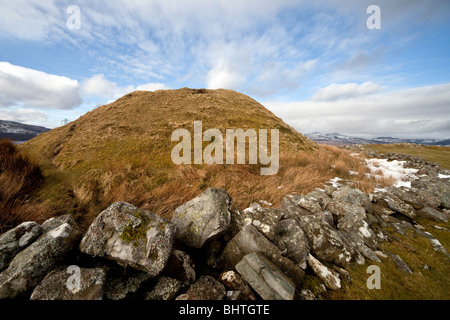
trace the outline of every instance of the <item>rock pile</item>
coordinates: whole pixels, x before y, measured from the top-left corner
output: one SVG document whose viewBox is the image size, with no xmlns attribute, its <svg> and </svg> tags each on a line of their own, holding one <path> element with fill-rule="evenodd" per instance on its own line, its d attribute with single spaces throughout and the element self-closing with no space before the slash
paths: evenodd
<svg viewBox="0 0 450 320">
<path fill-rule="evenodd" d="M 124 202 L 116 202 L 99 214 L 83 235 L 70 215 L 53 218 L 40 225 L 34 222 L 26 222 L 0 236 L 0 298 L 63 299 L 150 299 L 154 300 L 231 299 L 317 299 L 311 291 L 303 290 L 304 273 L 314 274 L 322 281 L 326 290 L 340 290 L 343 281 L 349 281 L 349 274 L 345 269 L 352 263 L 363 264 L 372 261 L 378 262 L 389 257 L 405 272 L 412 272 L 400 256 L 379 251 L 379 244 L 411 229 L 432 243 L 434 249 L 448 256 L 447 250 L 415 221 L 419 217 L 446 223 L 450 217 L 450 173 L 424 161 L 411 158 L 405 159 L 408 166 L 417 166 L 422 171 L 411 184 L 411 188 L 391 187 L 368 194 L 347 186 L 336 188 L 328 186 L 323 190 L 316 190 L 306 195 L 286 196 L 278 208 L 264 208 L 256 203 L 242 211 L 231 209 L 232 200 L 225 190 L 210 188 L 197 197 L 177 208 L 171 221 Z"/>
</svg>

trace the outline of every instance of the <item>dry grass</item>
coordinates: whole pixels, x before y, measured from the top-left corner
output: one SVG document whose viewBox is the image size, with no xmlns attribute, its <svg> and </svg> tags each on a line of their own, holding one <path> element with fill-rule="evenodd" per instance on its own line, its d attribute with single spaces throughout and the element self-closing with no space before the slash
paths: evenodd
<svg viewBox="0 0 450 320">
<path fill-rule="evenodd" d="M 354 157 L 347 151 L 331 146 L 323 146 L 313 152 L 300 152 L 294 156 L 290 155 L 281 157 L 279 171 L 276 175 L 268 176 L 261 176 L 258 165 L 185 165 L 173 166 L 165 172 L 161 171 L 156 175 L 151 167 L 142 166 L 138 168 L 134 168 L 128 163 L 109 165 L 105 173 L 97 176 L 91 175 L 89 180 L 82 182 L 74 189 L 74 193 L 81 203 L 89 203 L 93 207 L 103 208 L 116 201 L 122 200 L 127 201 L 166 217 L 170 218 L 176 207 L 195 197 L 208 187 L 216 187 L 225 189 L 234 199 L 234 206 L 242 210 L 254 202 L 260 200 L 270 202 L 274 206 L 278 206 L 287 194 L 305 194 L 319 187 L 323 188 L 328 181 L 337 176 L 345 180 L 351 185 L 367 192 L 373 191 L 374 187 L 382 187 L 392 181 L 378 180 L 365 174 L 369 172 L 362 158 Z M 358 175 L 350 174 L 349 171 L 358 172 Z"/>
<path fill-rule="evenodd" d="M 9 140 L 5 139 L 0 139 L 0 233 L 25 221 L 33 220 L 41 222 L 46 216 L 46 211 L 44 206 L 29 201 L 29 193 L 42 182 L 43 177 L 40 169 L 36 162 L 17 150 L 16 146 Z"/>
</svg>

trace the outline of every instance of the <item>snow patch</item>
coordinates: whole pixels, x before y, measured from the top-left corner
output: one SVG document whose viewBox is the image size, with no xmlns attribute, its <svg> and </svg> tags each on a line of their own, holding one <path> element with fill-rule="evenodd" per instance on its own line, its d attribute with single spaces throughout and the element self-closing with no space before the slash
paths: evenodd
<svg viewBox="0 0 450 320">
<path fill-rule="evenodd" d="M 449 179 L 450 177 L 450 175 L 438 174 L 438 177 L 441 179 Z"/>
</svg>

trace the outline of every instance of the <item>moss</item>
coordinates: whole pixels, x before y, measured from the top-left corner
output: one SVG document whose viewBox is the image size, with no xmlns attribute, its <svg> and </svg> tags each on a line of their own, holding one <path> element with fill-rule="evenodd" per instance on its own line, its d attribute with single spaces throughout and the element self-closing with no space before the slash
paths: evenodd
<svg viewBox="0 0 450 320">
<path fill-rule="evenodd" d="M 151 218 L 143 214 L 139 211 L 136 211 L 133 215 L 141 221 L 137 226 L 132 226 L 131 222 L 126 226 L 124 228 L 121 234 L 120 238 L 127 242 L 133 242 L 134 245 L 137 246 L 139 245 L 141 239 L 146 239 L 146 232 L 150 229 L 151 225 L 149 225 Z"/>
</svg>

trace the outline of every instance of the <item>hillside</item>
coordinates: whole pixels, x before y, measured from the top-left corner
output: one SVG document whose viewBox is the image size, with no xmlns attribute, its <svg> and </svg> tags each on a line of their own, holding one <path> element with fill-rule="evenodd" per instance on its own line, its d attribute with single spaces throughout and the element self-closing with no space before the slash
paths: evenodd
<svg viewBox="0 0 450 320">
<path fill-rule="evenodd" d="M 50 129 L 40 126 L 29 125 L 13 121 L 0 120 L 0 139 L 5 139 L 3 138 L 9 139 L 13 141 L 25 141 L 33 138 L 42 133 L 50 130 Z"/>
<path fill-rule="evenodd" d="M 274 205 L 279 204 L 286 193 L 302 193 L 311 191 L 337 176 L 354 181 L 364 190 L 369 191 L 374 188 L 375 182 L 363 175 L 367 170 L 360 160 L 350 156 L 350 152 L 332 148 L 321 147 L 306 138 L 250 97 L 230 90 L 182 89 L 176 90 L 164 90 L 152 92 L 138 91 L 130 93 L 110 104 L 99 107 L 67 125 L 54 129 L 20 145 L 20 149 L 38 161 L 45 177 L 44 185 L 32 194 L 37 201 L 46 202 L 54 214 L 72 213 L 87 225 L 102 210 L 115 201 L 126 201 L 164 216 L 170 217 L 177 206 L 198 195 L 208 187 L 226 188 L 234 198 L 234 205 L 241 208 L 249 205 L 255 201 L 263 200 Z M 225 135 L 225 129 L 279 129 L 280 169 L 276 175 L 260 176 L 261 163 L 236 165 L 216 164 L 175 165 L 171 159 L 171 150 L 179 142 L 171 141 L 172 132 L 176 129 L 185 128 L 192 134 L 194 121 L 202 121 L 203 131 L 212 128 L 218 129 Z M 360 176 L 350 175 L 349 171 L 361 172 Z"/>
</svg>

